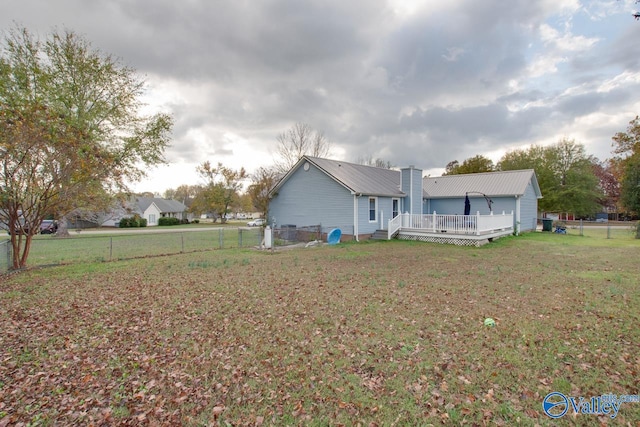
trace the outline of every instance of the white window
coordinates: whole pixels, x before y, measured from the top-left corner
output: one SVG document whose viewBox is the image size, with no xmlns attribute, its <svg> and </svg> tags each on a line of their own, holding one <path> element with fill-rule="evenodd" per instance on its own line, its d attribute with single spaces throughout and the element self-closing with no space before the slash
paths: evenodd
<svg viewBox="0 0 640 427">
<path fill-rule="evenodd" d="M 369 199 L 369 222 L 376 222 L 377 220 L 377 198 L 373 197 L 372 197 L 370 198 Z"/>
</svg>

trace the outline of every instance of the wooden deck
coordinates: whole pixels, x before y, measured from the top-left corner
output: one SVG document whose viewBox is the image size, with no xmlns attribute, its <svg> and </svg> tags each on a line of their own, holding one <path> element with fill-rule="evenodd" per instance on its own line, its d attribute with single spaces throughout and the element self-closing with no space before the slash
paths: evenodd
<svg viewBox="0 0 640 427">
<path fill-rule="evenodd" d="M 485 215 L 440 215 L 435 212 L 431 214 L 411 215 L 407 213 L 399 215 L 390 221 L 387 229 L 388 239 L 395 237 L 402 240 L 412 240 L 470 246 L 480 246 L 494 239 L 508 235 L 513 234 L 513 213 L 508 213 Z"/>
</svg>

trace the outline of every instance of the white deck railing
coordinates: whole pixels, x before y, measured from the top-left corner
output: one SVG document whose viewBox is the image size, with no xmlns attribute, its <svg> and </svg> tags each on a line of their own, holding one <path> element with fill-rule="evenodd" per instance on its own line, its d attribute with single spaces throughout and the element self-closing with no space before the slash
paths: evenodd
<svg viewBox="0 0 640 427">
<path fill-rule="evenodd" d="M 513 228 L 513 212 L 509 213 L 482 215 L 479 212 L 474 215 L 443 215 L 437 214 L 434 210 L 433 214 L 401 214 L 390 220 L 387 228 L 389 240 L 396 232 L 402 229 L 408 229 L 421 230 L 434 233 L 445 233 L 468 235 L 479 235 Z"/>
</svg>

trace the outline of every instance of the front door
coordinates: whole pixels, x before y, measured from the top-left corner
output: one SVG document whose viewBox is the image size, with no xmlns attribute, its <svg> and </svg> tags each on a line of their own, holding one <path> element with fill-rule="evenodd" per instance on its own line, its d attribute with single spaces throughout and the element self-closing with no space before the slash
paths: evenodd
<svg viewBox="0 0 640 427">
<path fill-rule="evenodd" d="M 396 198 L 392 199 L 392 218 L 395 218 L 399 213 L 399 199 L 394 199 Z"/>
</svg>

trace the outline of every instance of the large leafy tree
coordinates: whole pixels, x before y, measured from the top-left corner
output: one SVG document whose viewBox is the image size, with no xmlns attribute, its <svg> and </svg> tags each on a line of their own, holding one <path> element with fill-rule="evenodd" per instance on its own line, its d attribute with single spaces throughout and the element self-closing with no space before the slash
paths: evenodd
<svg viewBox="0 0 640 427">
<path fill-rule="evenodd" d="M 0 151 L 2 155 L 0 170 L 0 221 L 10 230 L 13 249 L 13 269 L 26 267 L 32 236 L 38 232 L 41 220 L 48 215 L 55 215 L 60 221 L 61 233 L 66 232 L 66 215 L 77 209 L 102 208 L 112 194 L 127 189 L 127 184 L 143 177 L 148 166 L 165 162 L 164 151 L 168 144 L 172 123 L 171 117 L 164 114 L 147 117 L 140 114 L 140 100 L 144 83 L 131 68 L 121 65 L 118 60 L 91 47 L 90 43 L 72 32 L 53 33 L 44 41 L 38 40 L 25 29 L 17 28 L 7 33 L 2 42 L 0 60 Z"/>
<path fill-rule="evenodd" d="M 637 214 L 640 214 L 640 119 L 637 115 L 629 124 L 626 132 L 619 132 L 615 134 L 613 138 L 614 154 L 612 161 L 614 167 L 620 174 L 621 193 L 620 198 L 621 202 L 625 208 Z"/>
<path fill-rule="evenodd" d="M 444 175 L 466 174 L 488 172 L 495 170 L 494 168 L 493 161 L 486 157 L 481 155 L 477 155 L 467 159 L 465 159 L 461 165 L 457 160 L 448 163 Z"/>
<path fill-rule="evenodd" d="M 280 174 L 273 168 L 260 167 L 251 177 L 251 183 L 248 188 L 247 193 L 251 198 L 253 206 L 260 212 L 262 216 L 266 218 L 269 202 L 269 193 L 278 181 Z"/>
<path fill-rule="evenodd" d="M 629 158 L 625 164 L 624 173 L 624 178 L 621 184 L 621 202 L 628 210 L 637 214 L 640 213 L 640 156 L 636 155 Z"/>
<path fill-rule="evenodd" d="M 229 211 L 229 208 L 233 203 L 238 201 L 239 193 L 242 188 L 242 183 L 247 177 L 245 169 L 234 170 L 219 163 L 215 167 L 207 160 L 196 168 L 197 172 L 205 182 L 205 184 L 195 198 L 191 207 L 191 210 L 198 213 L 212 213 L 216 219 L 219 215 L 222 219 L 222 223 L 226 221 L 226 215 Z"/>
<path fill-rule="evenodd" d="M 619 211 L 618 206 L 620 198 L 620 183 L 617 177 L 617 171 L 614 163 L 610 160 L 608 160 L 601 162 L 594 158 L 592 161 L 592 165 L 595 176 L 599 179 L 599 186 L 603 194 L 603 198 L 599 203 L 611 211 Z"/>
<path fill-rule="evenodd" d="M 562 139 L 558 143 L 545 147 L 533 145 L 527 149 L 511 151 L 505 154 L 498 163 L 498 170 L 534 169 L 544 198 L 539 201 L 540 209 L 547 211 L 571 212 L 579 216 L 591 215 L 600 209 L 600 203 L 604 197 L 598 179 L 593 170 L 593 159 L 587 155 L 584 146 L 569 139 Z"/>
</svg>

